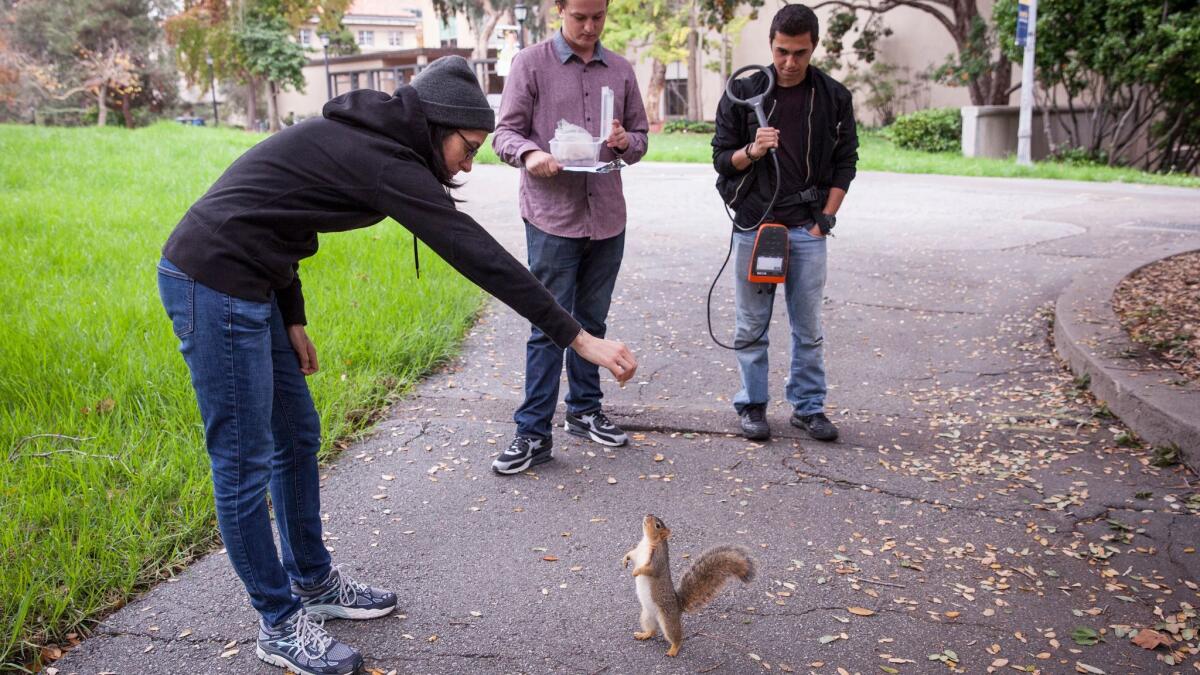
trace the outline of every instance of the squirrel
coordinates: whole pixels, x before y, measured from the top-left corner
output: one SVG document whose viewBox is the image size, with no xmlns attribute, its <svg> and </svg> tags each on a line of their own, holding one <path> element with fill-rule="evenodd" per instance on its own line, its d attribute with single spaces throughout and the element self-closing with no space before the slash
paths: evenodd
<svg viewBox="0 0 1200 675">
<path fill-rule="evenodd" d="M 640 620 L 642 631 L 633 633 L 636 640 L 647 640 L 655 636 L 656 625 L 661 627 L 670 645 L 667 656 L 677 656 L 683 640 L 681 617 L 683 612 L 693 612 L 707 605 L 724 586 L 729 579 L 735 577 L 747 583 L 754 579 L 757 565 L 745 547 L 731 545 L 721 545 L 707 551 L 701 555 L 684 575 L 678 590 L 674 587 L 670 571 L 668 541 L 671 531 L 661 519 L 649 514 L 642 519 L 643 536 L 637 547 L 625 554 L 622 563 L 627 569 L 630 562 L 634 563 L 632 574 L 641 608 Z"/>
</svg>

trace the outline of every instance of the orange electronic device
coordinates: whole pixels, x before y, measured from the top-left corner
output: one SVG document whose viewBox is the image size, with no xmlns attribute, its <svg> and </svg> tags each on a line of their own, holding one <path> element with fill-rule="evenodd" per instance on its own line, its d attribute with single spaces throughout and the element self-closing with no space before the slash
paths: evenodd
<svg viewBox="0 0 1200 675">
<path fill-rule="evenodd" d="M 775 284 L 784 283 L 786 278 L 789 248 L 789 235 L 787 226 L 776 223 L 764 223 L 759 227 L 752 251 L 748 273 L 749 282 Z"/>
</svg>

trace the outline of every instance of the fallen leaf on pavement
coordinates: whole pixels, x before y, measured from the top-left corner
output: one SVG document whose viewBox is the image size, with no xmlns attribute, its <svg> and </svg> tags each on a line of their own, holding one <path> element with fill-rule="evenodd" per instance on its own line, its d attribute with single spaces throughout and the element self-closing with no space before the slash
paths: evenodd
<svg viewBox="0 0 1200 675">
<path fill-rule="evenodd" d="M 1132 640 L 1134 644 L 1145 649 L 1152 650 L 1161 645 L 1169 646 L 1172 642 L 1167 636 L 1157 631 L 1150 629 L 1142 629 Z"/>
</svg>

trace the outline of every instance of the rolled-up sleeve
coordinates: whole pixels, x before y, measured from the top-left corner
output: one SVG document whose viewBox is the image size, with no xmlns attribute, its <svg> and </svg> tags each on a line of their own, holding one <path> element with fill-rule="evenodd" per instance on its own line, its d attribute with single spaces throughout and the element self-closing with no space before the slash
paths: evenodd
<svg viewBox="0 0 1200 675">
<path fill-rule="evenodd" d="M 531 151 L 544 149 L 529 138 L 532 134 L 533 112 L 537 100 L 536 80 L 531 70 L 524 62 L 528 52 L 520 52 L 514 59 L 503 89 L 501 100 L 500 116 L 492 141 L 492 146 L 500 160 L 519 169 L 523 167 L 522 156 Z"/>
</svg>

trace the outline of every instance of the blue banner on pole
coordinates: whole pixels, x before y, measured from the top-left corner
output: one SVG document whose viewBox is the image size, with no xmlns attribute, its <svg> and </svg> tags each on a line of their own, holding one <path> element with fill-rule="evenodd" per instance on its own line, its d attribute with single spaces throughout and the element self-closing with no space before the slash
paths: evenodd
<svg viewBox="0 0 1200 675">
<path fill-rule="evenodd" d="M 1018 46 L 1024 47 L 1027 43 L 1029 24 L 1030 8 L 1027 2 L 1021 1 L 1018 5 L 1018 11 L 1016 37 L 1016 42 Z"/>
</svg>

